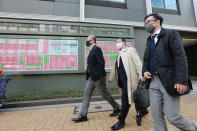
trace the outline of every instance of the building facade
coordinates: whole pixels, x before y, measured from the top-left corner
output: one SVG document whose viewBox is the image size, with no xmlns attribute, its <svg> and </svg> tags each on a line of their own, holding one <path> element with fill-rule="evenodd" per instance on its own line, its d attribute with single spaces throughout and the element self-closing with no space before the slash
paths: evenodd
<svg viewBox="0 0 197 131">
<path fill-rule="evenodd" d="M 89 34 L 95 34 L 97 38 L 97 43 L 102 48 L 106 62 L 106 70 L 108 73 L 113 65 L 117 52 L 114 48 L 114 42 L 119 36 L 124 38 L 128 41 L 128 46 L 134 46 L 142 59 L 148 34 L 144 28 L 144 15 L 151 13 L 160 13 L 164 18 L 163 28 L 168 28 L 175 29 L 180 33 L 188 57 L 189 69 L 189 75 L 194 79 L 197 75 L 197 63 L 195 59 L 197 55 L 196 51 L 197 47 L 197 0 L 13 0 L 0 0 L 0 50 L 0 68 L 4 68 L 4 73 L 14 76 L 9 85 L 8 94 L 12 95 L 17 94 L 23 94 L 43 92 L 51 92 L 71 90 L 83 90 L 86 81 L 85 78 L 86 58 L 88 50 L 85 46 L 84 42 Z M 114 84 L 107 83 L 108 87 L 113 87 Z"/>
</svg>

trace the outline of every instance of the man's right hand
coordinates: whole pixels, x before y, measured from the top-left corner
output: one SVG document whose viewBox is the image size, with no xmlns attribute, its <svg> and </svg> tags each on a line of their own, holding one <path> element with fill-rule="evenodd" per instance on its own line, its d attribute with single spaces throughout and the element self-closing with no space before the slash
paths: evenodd
<svg viewBox="0 0 197 131">
<path fill-rule="evenodd" d="M 152 78 L 152 74 L 151 73 L 147 71 L 148 72 L 144 72 L 144 78 L 147 79 L 151 79 Z"/>
</svg>

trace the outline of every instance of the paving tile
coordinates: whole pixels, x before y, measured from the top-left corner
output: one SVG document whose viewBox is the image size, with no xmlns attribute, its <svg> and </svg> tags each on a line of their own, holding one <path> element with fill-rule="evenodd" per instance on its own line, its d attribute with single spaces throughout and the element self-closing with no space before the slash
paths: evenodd
<svg viewBox="0 0 197 131">
<path fill-rule="evenodd" d="M 31 110 L 27 110 L 7 112 L 0 112 L 0 131 L 111 131 L 110 127 L 118 121 L 116 117 L 108 117 L 111 112 L 109 109 L 109 104 L 107 107 L 106 104 L 100 106 L 106 106 L 106 111 L 90 113 L 88 115 L 88 121 L 79 123 L 75 123 L 71 121 L 71 118 L 78 116 L 80 114 L 73 114 L 75 107 L 48 108 L 44 109 Z M 136 112 L 133 104 L 129 111 L 128 116 L 126 120 L 126 124 L 124 128 L 119 131 L 153 131 L 153 122 L 150 109 L 148 114 L 144 117 L 142 122 L 142 126 L 137 126 L 135 118 Z M 191 122 L 197 124 L 197 95 L 188 95 L 181 98 L 181 114 L 185 117 Z M 169 131 L 179 131 L 174 126 L 167 122 Z M 99 107 L 97 105 L 92 107 Z"/>
</svg>

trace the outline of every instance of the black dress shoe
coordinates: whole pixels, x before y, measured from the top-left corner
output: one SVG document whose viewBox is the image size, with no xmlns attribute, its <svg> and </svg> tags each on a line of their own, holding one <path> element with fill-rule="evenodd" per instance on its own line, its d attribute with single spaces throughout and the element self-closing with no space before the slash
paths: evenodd
<svg viewBox="0 0 197 131">
<path fill-rule="evenodd" d="M 118 130 L 124 127 L 125 126 L 125 122 L 119 122 L 121 121 L 118 122 L 110 128 L 113 130 Z"/>
<path fill-rule="evenodd" d="M 113 117 L 118 116 L 119 112 L 120 114 L 120 109 L 118 109 L 120 108 L 116 109 L 108 116 Z"/>
<path fill-rule="evenodd" d="M 76 118 L 72 118 L 72 121 L 76 122 L 80 122 L 87 121 L 87 116 L 84 116 L 80 115 Z"/>
</svg>

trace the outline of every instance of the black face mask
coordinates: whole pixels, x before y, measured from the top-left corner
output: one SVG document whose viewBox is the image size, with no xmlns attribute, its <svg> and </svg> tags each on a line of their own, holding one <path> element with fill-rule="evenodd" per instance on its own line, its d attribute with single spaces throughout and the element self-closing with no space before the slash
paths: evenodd
<svg viewBox="0 0 197 131">
<path fill-rule="evenodd" d="M 147 24 L 146 23 L 145 28 L 148 32 L 152 34 L 154 32 L 155 28 L 152 24 Z"/>
<path fill-rule="evenodd" d="M 91 43 L 91 41 L 86 41 L 86 46 L 89 46 Z"/>
</svg>

